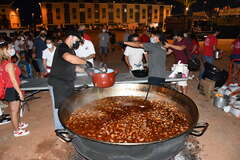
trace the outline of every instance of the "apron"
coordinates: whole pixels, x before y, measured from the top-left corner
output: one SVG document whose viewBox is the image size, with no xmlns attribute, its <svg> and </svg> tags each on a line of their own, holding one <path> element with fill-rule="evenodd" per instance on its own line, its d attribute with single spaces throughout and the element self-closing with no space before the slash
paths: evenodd
<svg viewBox="0 0 240 160">
<path fill-rule="evenodd" d="M 60 82 L 56 85 L 51 86 L 53 87 L 53 92 L 55 103 L 55 108 L 60 108 L 62 104 L 67 98 L 73 94 L 74 88 L 74 83 L 68 82 L 70 83 L 64 82 Z"/>
</svg>

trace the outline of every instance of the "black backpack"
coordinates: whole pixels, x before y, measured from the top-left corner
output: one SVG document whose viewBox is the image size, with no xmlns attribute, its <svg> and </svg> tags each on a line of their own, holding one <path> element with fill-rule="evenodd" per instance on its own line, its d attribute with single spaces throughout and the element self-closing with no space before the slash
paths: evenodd
<svg viewBox="0 0 240 160">
<path fill-rule="evenodd" d="M 203 79 L 207 78 L 216 82 L 215 85 L 215 87 L 220 87 L 226 83 L 228 77 L 228 73 L 227 71 L 218 69 L 217 67 L 209 63 L 205 62 L 204 65 L 204 71 L 202 77 Z"/>
<path fill-rule="evenodd" d="M 193 59 L 189 59 L 188 62 L 188 67 L 189 71 L 198 71 L 200 69 L 201 63 L 199 59 L 197 58 L 191 58 Z"/>
</svg>

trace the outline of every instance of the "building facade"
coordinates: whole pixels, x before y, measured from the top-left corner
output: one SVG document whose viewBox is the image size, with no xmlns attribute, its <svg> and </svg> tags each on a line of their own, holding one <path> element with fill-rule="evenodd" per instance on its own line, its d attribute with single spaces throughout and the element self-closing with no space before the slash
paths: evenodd
<svg viewBox="0 0 240 160">
<path fill-rule="evenodd" d="M 100 24 L 107 25 L 129 25 L 127 26 L 136 25 L 145 25 L 158 24 L 164 27 L 166 17 L 171 15 L 171 5 L 155 4 L 141 4 L 133 3 L 135 4 L 121 3 L 95 3 L 73 2 L 42 2 L 41 5 L 42 23 L 45 27 L 52 26 L 63 27 L 67 25 L 77 25 L 81 24 L 94 25 Z"/>
<path fill-rule="evenodd" d="M 0 4 L 0 29 L 17 29 L 21 27 L 20 21 L 20 17 L 18 11 L 19 10 L 16 10 L 12 9 L 10 5 L 8 4 Z"/>
<path fill-rule="evenodd" d="M 227 8 L 220 9 L 216 8 L 218 9 L 214 9 L 218 11 L 220 17 L 221 16 L 240 16 L 240 7 L 238 8 L 231 8 L 225 7 Z"/>
<path fill-rule="evenodd" d="M 217 9 L 218 15 L 218 17 L 216 19 L 216 23 L 220 26 L 234 26 L 238 27 L 238 31 L 239 30 L 240 24 L 240 8 L 232 8 L 226 7 L 222 9 Z"/>
</svg>

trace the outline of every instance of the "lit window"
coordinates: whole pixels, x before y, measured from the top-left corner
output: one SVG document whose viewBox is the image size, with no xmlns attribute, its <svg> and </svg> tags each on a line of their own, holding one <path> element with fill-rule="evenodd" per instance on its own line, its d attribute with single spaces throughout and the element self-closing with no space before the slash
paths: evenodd
<svg viewBox="0 0 240 160">
<path fill-rule="evenodd" d="M 156 8 L 154 11 L 154 18 L 156 19 L 158 16 L 158 10 Z"/>
<path fill-rule="evenodd" d="M 169 10 L 166 10 L 166 15 L 169 16 L 170 15 L 169 12 L 170 14 Z"/>
<path fill-rule="evenodd" d="M 79 8 L 85 8 L 85 4 L 80 3 L 79 6 Z"/>
<path fill-rule="evenodd" d="M 72 8 L 72 11 L 73 19 L 77 19 L 77 12 L 76 8 Z"/>
<path fill-rule="evenodd" d="M 106 18 L 106 8 L 102 8 L 102 18 Z"/>
<path fill-rule="evenodd" d="M 132 20 L 133 16 L 133 10 L 134 9 L 130 8 L 130 17 Z"/>
<path fill-rule="evenodd" d="M 142 19 L 145 19 L 146 17 L 146 9 L 142 9 Z"/>
<path fill-rule="evenodd" d="M 56 8 L 56 19 L 61 19 L 60 14 L 60 8 Z"/>
<path fill-rule="evenodd" d="M 88 8 L 87 13 L 88 11 L 88 18 L 92 18 L 92 12 L 91 8 Z"/>
<path fill-rule="evenodd" d="M 117 12 L 116 10 L 117 14 L 116 17 L 119 18 L 120 18 L 120 8 L 117 8 Z"/>
</svg>

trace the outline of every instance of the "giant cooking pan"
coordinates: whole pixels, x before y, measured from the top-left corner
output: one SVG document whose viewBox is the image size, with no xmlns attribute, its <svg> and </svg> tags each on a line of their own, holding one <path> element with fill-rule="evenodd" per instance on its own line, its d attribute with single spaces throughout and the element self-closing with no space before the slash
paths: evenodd
<svg viewBox="0 0 240 160">
<path fill-rule="evenodd" d="M 159 99 L 175 105 L 186 114 L 190 123 L 190 128 L 186 131 L 181 134 L 166 140 L 147 143 L 114 143 L 98 141 L 76 134 L 68 128 L 66 127 L 65 122 L 73 112 L 77 110 L 81 107 L 95 100 L 102 98 L 113 96 L 145 96 L 148 88 L 148 84 L 116 84 L 110 88 L 88 88 L 82 91 L 77 92 L 64 102 L 60 109 L 58 113 L 60 118 L 60 120 L 65 129 L 57 131 L 57 135 L 66 141 L 70 142 L 71 141 L 78 153 L 90 160 L 167 160 L 171 157 L 175 155 L 183 149 L 186 138 L 190 135 L 201 136 L 206 130 L 209 124 L 205 123 L 197 123 L 199 118 L 199 113 L 196 104 L 188 97 L 168 87 L 152 86 L 149 95 L 148 99 Z"/>
</svg>

